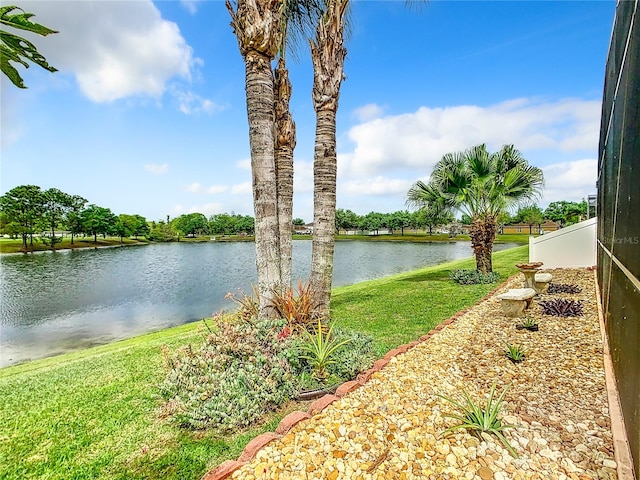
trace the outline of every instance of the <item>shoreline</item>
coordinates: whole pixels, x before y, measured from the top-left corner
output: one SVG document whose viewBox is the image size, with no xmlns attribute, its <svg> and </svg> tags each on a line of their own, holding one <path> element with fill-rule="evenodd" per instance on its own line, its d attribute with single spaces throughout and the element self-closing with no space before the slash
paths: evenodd
<svg viewBox="0 0 640 480">
<path fill-rule="evenodd" d="M 31 250 L 22 250 L 9 242 L 17 242 L 17 239 L 0 239 L 0 256 L 7 255 L 24 255 L 42 253 L 68 252 L 74 250 L 84 250 L 133 246 L 141 246 L 164 243 L 199 243 L 222 242 L 254 242 L 254 236 L 243 237 L 235 236 L 208 236 L 162 242 L 128 239 L 124 243 L 118 240 L 99 240 L 97 244 L 92 241 L 75 240 L 78 244 L 70 245 L 65 242 L 64 246 L 55 249 L 45 248 L 41 243 Z M 426 243 L 447 243 L 470 242 L 470 237 L 466 235 L 459 235 L 454 238 L 449 238 L 448 235 L 440 234 L 411 234 L 402 235 L 391 234 L 371 235 L 336 235 L 335 242 L 351 241 Z M 527 246 L 529 235 L 523 234 L 510 234 L 508 235 L 498 235 L 494 244 L 515 243 Z M 293 240 L 312 240 L 312 235 L 293 235 Z"/>
</svg>

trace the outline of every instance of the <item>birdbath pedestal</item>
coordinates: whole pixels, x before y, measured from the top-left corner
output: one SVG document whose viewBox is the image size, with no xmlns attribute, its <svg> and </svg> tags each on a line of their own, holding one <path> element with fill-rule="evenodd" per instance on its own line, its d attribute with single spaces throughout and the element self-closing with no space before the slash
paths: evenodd
<svg viewBox="0 0 640 480">
<path fill-rule="evenodd" d="M 532 263 L 518 264 L 516 266 L 523 274 L 525 278 L 524 284 L 524 288 L 530 288 L 535 289 L 535 275 L 540 269 L 543 264 L 542 262 L 530 262 Z"/>
</svg>

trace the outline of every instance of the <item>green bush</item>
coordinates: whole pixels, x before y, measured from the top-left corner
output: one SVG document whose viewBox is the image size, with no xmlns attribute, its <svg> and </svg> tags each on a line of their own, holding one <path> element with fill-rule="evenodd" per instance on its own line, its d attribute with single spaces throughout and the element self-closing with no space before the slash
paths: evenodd
<svg viewBox="0 0 640 480">
<path fill-rule="evenodd" d="M 182 348 L 173 354 L 165 353 L 168 373 L 160 388 L 161 395 L 166 400 L 165 411 L 182 426 L 195 429 L 211 429 L 221 432 L 227 432 L 250 425 L 269 411 L 296 395 L 299 387 L 290 362 L 292 354 L 291 339 L 277 337 L 286 323 L 282 320 L 266 320 L 253 323 L 227 319 L 219 319 L 214 332 L 207 337 L 206 341 L 198 351 L 189 346 Z"/>
<path fill-rule="evenodd" d="M 500 277 L 498 273 L 492 272 L 485 274 L 476 270 L 455 270 L 450 273 L 450 278 L 456 282 L 463 285 L 482 284 L 494 283 L 498 281 Z"/>
</svg>

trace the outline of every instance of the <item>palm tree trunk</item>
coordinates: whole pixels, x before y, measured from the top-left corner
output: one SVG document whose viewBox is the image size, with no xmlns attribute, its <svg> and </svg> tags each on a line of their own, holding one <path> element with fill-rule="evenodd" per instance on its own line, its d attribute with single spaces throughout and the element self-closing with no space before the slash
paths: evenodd
<svg viewBox="0 0 640 480">
<path fill-rule="evenodd" d="M 253 195 L 255 222 L 256 263 L 258 278 L 258 290 L 260 297 L 260 316 L 271 316 L 269 309 L 272 292 L 282 290 L 279 238 L 276 167 L 274 157 L 274 111 L 273 78 L 269 59 L 252 52 L 246 56 L 246 92 L 252 172 Z"/>
<path fill-rule="evenodd" d="M 226 5 L 232 19 L 231 25 L 237 37 L 240 51 L 245 61 L 246 94 L 251 158 L 255 227 L 256 262 L 260 300 L 260 317 L 273 316 L 274 312 L 269 302 L 273 292 L 282 289 L 277 196 L 277 178 L 275 161 L 274 116 L 274 82 L 271 64 L 277 52 L 281 37 L 280 22 L 284 2 L 277 0 L 238 0 L 236 12 L 228 0 Z"/>
<path fill-rule="evenodd" d="M 324 317 L 329 315 L 335 240 L 335 222 L 337 169 L 335 112 L 328 110 L 323 110 L 317 113 L 316 138 L 314 159 L 314 211 L 312 247 L 311 284 L 318 315 Z"/>
<path fill-rule="evenodd" d="M 277 190 L 278 220 L 279 226 L 281 283 L 283 288 L 290 287 L 292 278 L 292 217 L 293 195 L 293 152 L 295 148 L 296 140 L 295 124 L 290 113 L 289 106 L 292 90 L 284 57 L 280 57 L 274 75 L 275 117 L 275 157 L 277 181 Z"/>
<path fill-rule="evenodd" d="M 344 22 L 349 0 L 328 0 L 326 13 L 318 22 L 315 41 L 311 41 L 311 54 L 314 72 L 314 80 L 312 96 L 316 113 L 316 137 L 314 155 L 314 224 L 312 244 L 311 285 L 318 316 L 329 316 L 335 239 L 336 187 L 337 171 L 336 138 L 336 117 L 346 51 L 343 45 Z"/>
<path fill-rule="evenodd" d="M 476 260 L 476 264 L 477 270 L 485 274 L 492 272 L 492 249 L 496 234 L 497 226 L 495 220 L 489 219 L 485 220 L 477 219 L 472 222 L 470 230 L 470 234 L 472 246 Z"/>
</svg>

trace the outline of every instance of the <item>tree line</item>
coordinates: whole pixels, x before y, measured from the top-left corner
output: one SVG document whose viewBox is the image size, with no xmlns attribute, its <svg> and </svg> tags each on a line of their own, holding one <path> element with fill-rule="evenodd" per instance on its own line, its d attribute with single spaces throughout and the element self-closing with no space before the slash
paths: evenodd
<svg viewBox="0 0 640 480">
<path fill-rule="evenodd" d="M 12 189 L 0 197 L 0 234 L 14 238 L 21 237 L 23 250 L 27 250 L 29 246 L 33 246 L 34 236 L 53 249 L 60 243 L 65 235 L 70 235 L 72 246 L 76 236 L 93 236 L 96 243 L 99 236 L 115 236 L 120 238 L 141 236 L 151 241 L 173 241 L 182 237 L 203 234 L 254 234 L 254 218 L 247 215 L 221 213 L 207 218 L 201 213 L 184 214 L 172 219 L 150 221 L 138 214 L 115 214 L 108 208 L 89 203 L 83 196 L 69 194 L 56 188 L 44 190 L 35 185 L 21 185 Z"/>
</svg>

